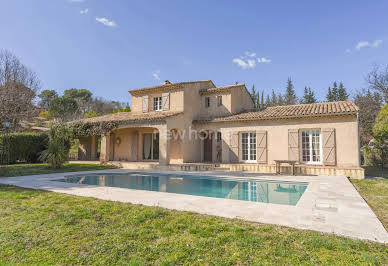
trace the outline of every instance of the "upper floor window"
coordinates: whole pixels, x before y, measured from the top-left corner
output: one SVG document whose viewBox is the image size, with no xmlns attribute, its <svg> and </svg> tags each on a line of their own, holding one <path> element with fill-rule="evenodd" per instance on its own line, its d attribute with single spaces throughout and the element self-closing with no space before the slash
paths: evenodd
<svg viewBox="0 0 388 266">
<path fill-rule="evenodd" d="M 321 161 L 321 135 L 320 130 L 304 130 L 302 131 L 301 132 L 301 138 L 302 150 L 301 148 L 302 161 L 306 163 L 320 163 Z"/>
<path fill-rule="evenodd" d="M 217 96 L 217 102 L 218 106 L 221 106 L 222 104 L 222 96 Z"/>
<path fill-rule="evenodd" d="M 205 106 L 206 108 L 210 107 L 210 97 L 205 97 Z"/>
<path fill-rule="evenodd" d="M 153 109 L 154 111 L 158 111 L 162 110 L 162 97 L 160 96 L 158 97 L 154 97 L 153 100 Z"/>
</svg>

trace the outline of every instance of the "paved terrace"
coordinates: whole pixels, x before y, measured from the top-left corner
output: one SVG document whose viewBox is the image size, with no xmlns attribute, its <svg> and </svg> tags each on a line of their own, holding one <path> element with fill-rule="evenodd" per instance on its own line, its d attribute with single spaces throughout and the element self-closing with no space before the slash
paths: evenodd
<svg viewBox="0 0 388 266">
<path fill-rule="evenodd" d="M 64 173 L 6 178 L 0 178 L 0 183 L 28 188 L 44 190 L 80 196 L 94 197 L 99 199 L 117 201 L 150 206 L 154 206 L 183 211 L 188 211 L 217 216 L 242 219 L 248 221 L 286 226 L 300 229 L 311 230 L 359 239 L 388 243 L 388 233 L 374 213 L 346 177 L 340 176 L 280 176 L 262 175 L 257 173 L 237 172 L 162 172 L 177 175 L 205 175 L 231 177 L 289 181 L 308 182 L 308 187 L 296 206 L 292 206 L 275 204 L 206 197 L 160 192 L 127 189 L 122 188 L 86 185 L 51 181 L 55 179 L 61 179 L 66 176 L 87 173 L 132 172 L 134 170 L 114 169 L 97 171 Z"/>
</svg>

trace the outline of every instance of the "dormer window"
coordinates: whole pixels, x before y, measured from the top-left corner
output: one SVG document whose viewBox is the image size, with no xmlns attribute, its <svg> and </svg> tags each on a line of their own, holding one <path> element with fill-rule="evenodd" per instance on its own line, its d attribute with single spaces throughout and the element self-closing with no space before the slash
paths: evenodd
<svg viewBox="0 0 388 266">
<path fill-rule="evenodd" d="M 156 111 L 161 111 L 162 109 L 162 97 L 160 96 L 158 97 L 154 97 L 153 100 L 153 110 Z"/>
<path fill-rule="evenodd" d="M 210 97 L 205 97 L 205 106 L 206 108 L 210 107 Z"/>
</svg>

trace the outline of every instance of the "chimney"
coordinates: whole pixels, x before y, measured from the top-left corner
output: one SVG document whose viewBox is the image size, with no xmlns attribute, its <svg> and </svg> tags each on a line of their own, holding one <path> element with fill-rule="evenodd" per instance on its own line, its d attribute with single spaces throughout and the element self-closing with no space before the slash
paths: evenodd
<svg viewBox="0 0 388 266">
<path fill-rule="evenodd" d="M 165 85 L 171 84 L 172 83 L 168 80 L 165 80 Z"/>
</svg>

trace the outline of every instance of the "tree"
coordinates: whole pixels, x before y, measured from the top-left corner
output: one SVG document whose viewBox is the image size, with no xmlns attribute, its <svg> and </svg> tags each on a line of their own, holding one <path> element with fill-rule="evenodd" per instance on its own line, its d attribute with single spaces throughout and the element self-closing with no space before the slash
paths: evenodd
<svg viewBox="0 0 388 266">
<path fill-rule="evenodd" d="M 255 106 L 253 107 L 258 108 L 260 108 L 261 104 L 260 102 L 260 98 L 259 95 L 257 95 L 256 100 Z"/>
<path fill-rule="evenodd" d="M 48 110 L 52 101 L 59 96 L 55 90 L 44 90 L 37 96 L 41 99 L 39 103 L 40 107 L 41 107 L 45 110 Z"/>
<path fill-rule="evenodd" d="M 21 127 L 19 122 L 28 121 L 37 114 L 37 110 L 34 105 L 33 101 L 40 86 L 40 82 L 35 73 L 24 65 L 17 57 L 7 50 L 0 50 L 0 122 L 4 122 L 7 121 L 11 123 L 11 130 L 16 130 Z M 2 129 L 0 125 L 0 130 Z"/>
<path fill-rule="evenodd" d="M 296 104 L 296 96 L 295 91 L 291 78 L 288 78 L 287 83 L 286 93 L 284 99 L 284 103 L 287 105 L 291 105 Z"/>
<path fill-rule="evenodd" d="M 388 104 L 387 104 L 382 107 L 377 116 L 376 121 L 376 122 L 373 129 L 374 143 L 380 151 L 381 153 L 381 161 L 382 169 L 384 168 L 385 154 L 387 154 L 388 148 Z"/>
<path fill-rule="evenodd" d="M 368 145 L 373 136 L 373 127 L 382 104 L 382 100 L 381 95 L 377 92 L 372 92 L 368 89 L 357 93 L 354 99 L 355 104 L 359 107 L 359 120 L 360 136 L 361 146 Z"/>
<path fill-rule="evenodd" d="M 264 109 L 265 106 L 263 105 L 265 105 L 264 100 L 264 91 L 262 91 L 261 96 L 261 104 L 260 108 L 263 109 Z"/>
<path fill-rule="evenodd" d="M 90 107 L 92 100 L 92 94 L 89 90 L 83 89 L 77 89 L 74 88 L 66 90 L 65 89 L 63 97 L 69 98 L 75 100 L 77 104 L 78 109 L 77 112 L 78 116 L 81 117 L 90 109 Z"/>
<path fill-rule="evenodd" d="M 277 101 L 276 105 L 279 105 L 280 106 L 285 104 L 285 100 L 280 92 L 277 97 Z"/>
<path fill-rule="evenodd" d="M 77 117 L 76 111 L 77 113 L 78 107 L 77 103 L 74 99 L 67 97 L 63 96 L 57 98 L 53 100 L 50 106 L 49 111 L 50 117 L 51 117 L 60 121 L 61 122 L 69 121 Z"/>
<path fill-rule="evenodd" d="M 327 97 L 326 95 L 327 102 L 330 102 L 334 101 L 334 100 L 331 88 L 329 86 L 328 90 Z"/>
<path fill-rule="evenodd" d="M 388 65 L 384 68 L 382 69 L 376 65 L 373 69 L 368 75 L 366 79 L 370 89 L 381 94 L 386 104 L 387 102 L 388 104 Z"/>
<path fill-rule="evenodd" d="M 257 100 L 257 96 L 255 88 L 255 85 L 253 85 L 251 91 L 250 95 L 254 104 L 254 107 L 257 108 L 257 103 L 256 105 Z"/>
<path fill-rule="evenodd" d="M 305 87 L 304 92 L 303 99 L 302 97 L 301 103 L 308 104 L 317 102 L 316 101 L 315 95 L 314 92 L 310 89 L 312 88 Z"/>
<path fill-rule="evenodd" d="M 332 97 L 333 101 L 338 101 L 339 99 L 337 84 L 337 83 L 338 82 L 334 81 L 332 91 Z"/>
<path fill-rule="evenodd" d="M 271 102 L 271 106 L 275 106 L 278 105 L 278 101 L 277 96 L 274 90 L 272 88 L 272 95 Z"/>
<path fill-rule="evenodd" d="M 271 100 L 269 94 L 267 94 L 266 100 L 265 103 L 266 108 L 267 107 L 271 106 Z"/>
<path fill-rule="evenodd" d="M 125 108 L 124 107 L 124 112 L 131 112 L 131 109 L 129 105 L 127 104 Z"/>
<path fill-rule="evenodd" d="M 338 100 L 340 101 L 344 101 L 348 100 L 349 94 L 348 95 L 347 91 L 342 82 L 340 82 L 338 92 Z"/>
</svg>

